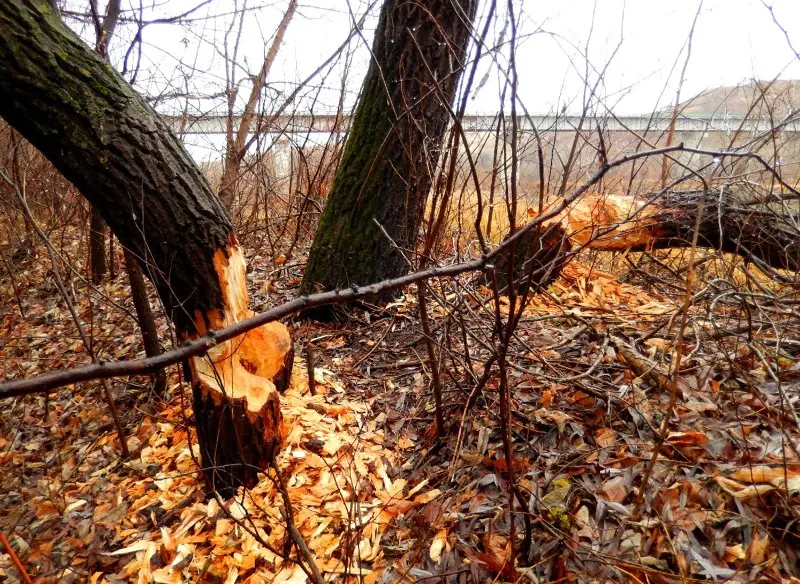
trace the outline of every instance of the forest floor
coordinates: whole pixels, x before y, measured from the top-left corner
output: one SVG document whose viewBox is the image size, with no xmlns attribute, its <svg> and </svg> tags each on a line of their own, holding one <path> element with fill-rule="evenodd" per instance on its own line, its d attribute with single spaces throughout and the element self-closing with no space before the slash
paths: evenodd
<svg viewBox="0 0 800 584">
<path fill-rule="evenodd" d="M 429 361 L 412 292 L 372 312 L 353 308 L 345 325 L 292 322 L 296 353 L 292 385 L 282 399 L 287 441 L 277 463 L 292 504 L 292 518 L 326 580 L 355 582 L 734 581 L 789 581 L 800 577 L 798 416 L 795 409 L 800 393 L 798 342 L 767 352 L 778 324 L 741 336 L 725 334 L 719 327 L 735 328 L 743 317 L 732 305 L 718 309 L 713 323 L 699 306 L 689 311 L 684 344 L 675 345 L 684 293 L 659 295 L 574 260 L 548 289 L 529 302 L 509 354 L 511 462 L 505 459 L 496 369 L 468 411 L 464 409 L 491 349 L 494 302 L 477 280 L 465 283 L 458 316 L 434 306 L 431 326 L 439 347 L 447 433 L 437 440 Z M 33 582 L 307 582 L 299 564 L 281 558 L 292 551 L 281 490 L 272 471 L 255 488 L 229 501 L 205 498 L 192 445 L 191 394 L 174 367 L 167 396 L 151 396 L 147 378 L 113 380 L 112 387 L 127 430 L 131 457 L 121 460 L 118 437 L 98 382 L 68 387 L 50 393 L 5 401 L 0 419 L 0 527 Z M 0 367 L 6 380 L 89 362 L 43 252 L 0 276 Z M 90 290 L 78 274 L 69 276 L 76 308 L 102 360 L 143 357 L 124 276 Z M 295 295 L 298 268 L 250 256 L 249 282 L 255 311 Z M 0 547 L 0 583 L 22 578 L 8 553 Z M 313 344 L 316 395 L 310 394 L 304 346 Z M 64 256 L 81 258 L 77 236 L 62 241 Z M 680 350 L 683 364 L 675 385 L 665 373 Z M 11 288 L 12 276 L 22 299 L 23 316 Z M 170 345 L 169 329 L 162 318 L 163 345 Z M 454 290 L 433 289 L 450 299 Z"/>
</svg>

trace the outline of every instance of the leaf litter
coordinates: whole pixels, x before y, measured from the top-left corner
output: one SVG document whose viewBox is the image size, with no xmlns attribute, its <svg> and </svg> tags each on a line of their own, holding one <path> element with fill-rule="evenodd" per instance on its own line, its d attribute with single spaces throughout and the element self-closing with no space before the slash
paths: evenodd
<svg viewBox="0 0 800 584">
<path fill-rule="evenodd" d="M 650 581 L 795 581 L 800 576 L 797 521 L 800 484 L 795 403 L 798 397 L 798 359 L 790 350 L 765 355 L 734 335 L 708 343 L 716 325 L 702 309 L 692 315 L 679 382 L 680 395 L 662 441 L 658 438 L 670 398 L 655 372 L 668 377 L 674 351 L 676 301 L 573 261 L 549 289 L 529 302 L 509 356 L 514 460 L 505 460 L 500 434 L 497 378 L 492 376 L 469 413 L 463 407 L 487 350 L 480 341 L 492 326 L 478 317 L 492 305 L 491 296 L 472 281 L 470 346 L 474 371 L 449 356 L 445 406 L 452 426 L 444 442 L 436 442 L 429 368 L 412 293 L 381 309 L 385 317 L 354 314 L 346 326 L 296 323 L 294 337 L 313 343 L 322 356 L 314 371 L 318 395 L 310 395 L 301 356 L 296 361 L 292 385 L 283 397 L 285 445 L 277 461 L 287 485 L 296 523 L 326 580 L 346 582 Z M 93 385 L 72 387 L 7 403 L 0 427 L 0 527 L 35 582 L 307 582 L 307 576 L 295 562 L 280 557 L 290 546 L 280 493 L 271 472 L 254 488 L 227 502 L 205 497 L 193 445 L 189 400 L 175 374 L 169 402 L 146 395 L 146 380 L 119 381 L 115 390 L 125 414 L 132 457 L 122 462 L 109 413 Z M 18 273 L 30 291 L 25 320 L 9 305 L 2 311 L 2 367 L 6 380 L 87 362 L 59 299 L 47 285 L 47 273 L 34 261 Z M 142 356 L 124 285 L 104 283 L 99 295 L 75 294 L 81 317 L 93 323 L 93 337 L 105 359 Z M 254 303 L 268 306 L 292 295 L 292 274 L 264 285 L 272 263 L 251 257 Z M 19 578 L 8 554 L 0 552 L 0 582 Z M 441 331 L 449 314 L 440 305 L 432 310 L 432 321 Z M 510 515 L 508 468 L 514 471 L 514 516 Z M 772 332 L 760 329 L 754 336 L 768 346 Z M 437 283 L 441 298 L 454 298 L 455 291 Z M 652 459 L 652 473 L 642 492 L 643 472 Z M 664 330 L 641 343 L 634 342 L 660 326 Z M 735 320 L 734 309 L 717 316 Z"/>
</svg>

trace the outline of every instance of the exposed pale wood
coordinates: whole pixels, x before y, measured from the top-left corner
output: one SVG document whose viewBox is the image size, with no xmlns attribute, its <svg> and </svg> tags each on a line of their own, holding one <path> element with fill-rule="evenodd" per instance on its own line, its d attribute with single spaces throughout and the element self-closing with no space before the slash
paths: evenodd
<svg viewBox="0 0 800 584">
<path fill-rule="evenodd" d="M 36 147 L 72 182 L 99 212 L 118 238 L 145 267 L 145 273 L 152 279 L 181 340 L 192 341 L 213 330 L 251 317 L 245 283 L 245 261 L 224 208 L 187 152 L 151 107 L 95 52 L 68 30 L 48 5 L 26 0 L 0 0 L 0 115 Z M 258 470 L 266 469 L 282 437 L 278 388 L 286 388 L 291 370 L 292 352 L 288 329 L 276 322 L 211 347 L 207 357 L 191 359 L 187 366 L 193 386 L 195 419 L 208 487 L 226 496 L 257 479 Z"/>
<path fill-rule="evenodd" d="M 698 246 L 739 255 L 762 266 L 793 271 L 800 271 L 800 232 L 797 228 L 798 206 L 790 202 L 787 207 L 782 207 L 766 195 L 734 186 L 708 191 L 676 191 L 655 196 L 593 195 L 582 198 L 562 215 L 561 222 L 566 227 L 573 242 L 594 249 L 613 251 L 641 251 L 667 248 L 686 247 L 690 246 L 699 214 Z"/>
<path fill-rule="evenodd" d="M 268 468 L 282 441 L 282 420 L 279 395 L 288 385 L 292 369 L 293 353 L 291 338 L 285 325 L 274 321 L 212 347 L 206 355 L 192 358 L 190 364 L 192 374 L 196 424 L 200 436 L 201 452 L 208 486 L 226 496 L 231 496 L 239 485 L 250 487 L 258 482 L 258 473 Z M 245 275 L 246 265 L 240 246 L 233 244 L 224 253 L 220 249 L 214 258 L 214 266 L 218 276 L 223 298 L 222 308 L 196 314 L 196 325 L 199 334 L 206 334 L 205 328 L 220 329 L 251 317 L 254 313 L 249 309 Z"/>
</svg>

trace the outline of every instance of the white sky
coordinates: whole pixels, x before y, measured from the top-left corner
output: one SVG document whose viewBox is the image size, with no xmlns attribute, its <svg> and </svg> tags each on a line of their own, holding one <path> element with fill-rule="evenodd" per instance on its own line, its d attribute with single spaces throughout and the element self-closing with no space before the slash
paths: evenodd
<svg viewBox="0 0 800 584">
<path fill-rule="evenodd" d="M 544 113 L 565 109 L 572 114 L 581 111 L 588 54 L 590 86 L 597 82 L 599 70 L 606 70 L 593 106 L 600 114 L 607 107 L 619 114 L 644 113 L 673 104 L 685 58 L 687 40 L 700 0 L 513 0 L 520 19 L 518 52 L 519 100 L 530 113 Z M 240 82 L 240 100 L 250 92 L 246 72 L 256 73 L 289 0 L 232 0 L 212 0 L 190 15 L 190 23 L 154 25 L 145 27 L 142 65 L 136 80 L 138 88 L 148 94 L 186 90 L 197 95 L 221 94 L 225 88 L 225 51 L 232 52 L 239 25 L 233 10 L 246 5 L 249 9 L 243 21 L 236 74 Z M 691 55 L 681 93 L 682 101 L 708 88 L 737 84 L 749 79 L 800 78 L 800 60 L 761 0 L 704 0 L 695 30 Z M 348 36 L 354 23 L 367 9 L 369 0 L 300 0 L 300 7 L 289 28 L 278 59 L 270 75 L 268 95 L 279 104 L 298 83 L 318 67 Z M 335 112 L 344 78 L 348 107 L 354 103 L 364 75 L 381 0 L 375 2 L 361 36 L 354 36 L 349 47 L 349 66 L 340 58 L 324 78 L 318 77 L 289 111 Z M 493 63 L 488 57 L 479 68 L 476 83 L 489 71 L 487 81 L 469 101 L 469 113 L 494 113 L 500 108 L 498 63 L 505 63 L 507 51 Z M 767 0 L 796 49 L 800 50 L 800 0 Z M 174 16 L 198 5 L 202 0 L 150 0 L 144 6 L 144 20 Z M 225 99 L 219 95 L 211 100 L 184 99 L 160 105 L 161 110 L 186 107 L 190 113 L 225 112 Z M 121 70 L 124 55 L 136 28 L 121 24 L 112 48 L 112 62 Z M 506 0 L 496 1 L 503 14 L 489 35 L 492 46 L 504 33 Z M 93 29 L 74 20 L 70 23 L 89 39 L 93 36 Z M 139 0 L 122 0 L 128 18 L 132 7 L 139 8 Z M 86 11 L 87 0 L 72 6 L 77 11 Z M 485 14 L 489 0 L 481 0 L 480 14 Z M 129 57 L 129 69 L 136 60 L 136 51 Z"/>
</svg>

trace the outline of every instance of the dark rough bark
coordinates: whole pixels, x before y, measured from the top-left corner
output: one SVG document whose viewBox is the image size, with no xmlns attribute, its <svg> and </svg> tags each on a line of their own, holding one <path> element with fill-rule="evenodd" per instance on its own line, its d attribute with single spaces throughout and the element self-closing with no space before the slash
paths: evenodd
<svg viewBox="0 0 800 584">
<path fill-rule="evenodd" d="M 176 325 L 185 332 L 193 330 L 194 309 L 205 311 L 220 306 L 222 299 L 212 261 L 214 251 L 228 247 L 233 229 L 224 209 L 203 176 L 180 143 L 145 101 L 128 86 L 102 57 L 84 46 L 46 5 L 24 0 L 0 0 L 0 115 L 52 161 L 55 167 L 91 201 L 123 244 L 156 268 L 155 284 Z"/>
<path fill-rule="evenodd" d="M 394 245 L 413 252 L 416 245 L 421 215 L 439 157 L 443 137 L 450 118 L 448 108 L 454 97 L 465 59 L 476 0 L 385 0 L 372 48 L 373 56 L 354 117 L 351 130 L 309 257 L 302 286 L 302 292 L 372 283 L 404 274 L 410 269 L 402 254 Z"/>
<path fill-rule="evenodd" d="M 661 229 L 653 244 L 653 248 L 684 247 L 690 245 L 701 202 L 704 208 L 699 233 L 699 246 L 739 255 L 747 260 L 768 265 L 773 268 L 800 272 L 800 232 L 796 226 L 800 220 L 800 213 L 796 202 L 789 202 L 790 211 L 782 208 L 779 204 L 755 201 L 747 194 L 735 189 L 724 191 L 721 197 L 718 191 L 673 192 L 660 201 L 654 219 Z"/>
<path fill-rule="evenodd" d="M 155 321 L 148 298 L 143 274 L 139 263 L 130 251 L 125 247 L 124 252 L 125 266 L 131 289 L 131 295 L 137 315 L 137 320 L 141 331 L 146 357 L 152 357 L 161 354 L 162 350 L 158 337 Z M 162 370 L 153 376 L 153 390 L 156 395 L 163 395 L 166 390 L 166 372 Z"/>
<path fill-rule="evenodd" d="M 511 274 L 513 278 L 513 287 L 518 294 L 524 292 L 537 293 L 557 278 L 568 258 L 572 247 L 565 230 L 562 226 L 556 224 L 539 229 L 534 229 L 526 234 L 510 249 L 499 256 L 495 264 L 497 282 L 501 293 L 507 293 Z M 509 267 L 509 259 L 513 256 L 513 265 Z"/>
<path fill-rule="evenodd" d="M 89 242 L 90 266 L 91 282 L 97 286 L 103 279 L 108 270 L 106 259 L 106 248 L 105 244 L 106 224 L 98 208 L 92 206 L 90 220 Z"/>
<path fill-rule="evenodd" d="M 245 285 L 245 262 L 224 209 L 199 169 L 156 113 L 98 54 L 88 48 L 62 24 L 50 5 L 29 0 L 0 0 L 0 115 L 34 145 L 90 200 L 125 247 L 143 261 L 181 337 L 190 338 L 250 316 Z M 204 467 L 224 476 L 222 495 L 231 495 L 236 485 L 249 484 L 255 468 L 266 469 L 265 455 L 273 453 L 280 437 L 280 411 L 274 383 L 285 383 L 291 370 L 291 340 L 285 326 L 273 322 L 234 340 L 216 345 L 207 357 L 194 359 L 188 364 L 195 398 L 195 413 Z"/>
</svg>

